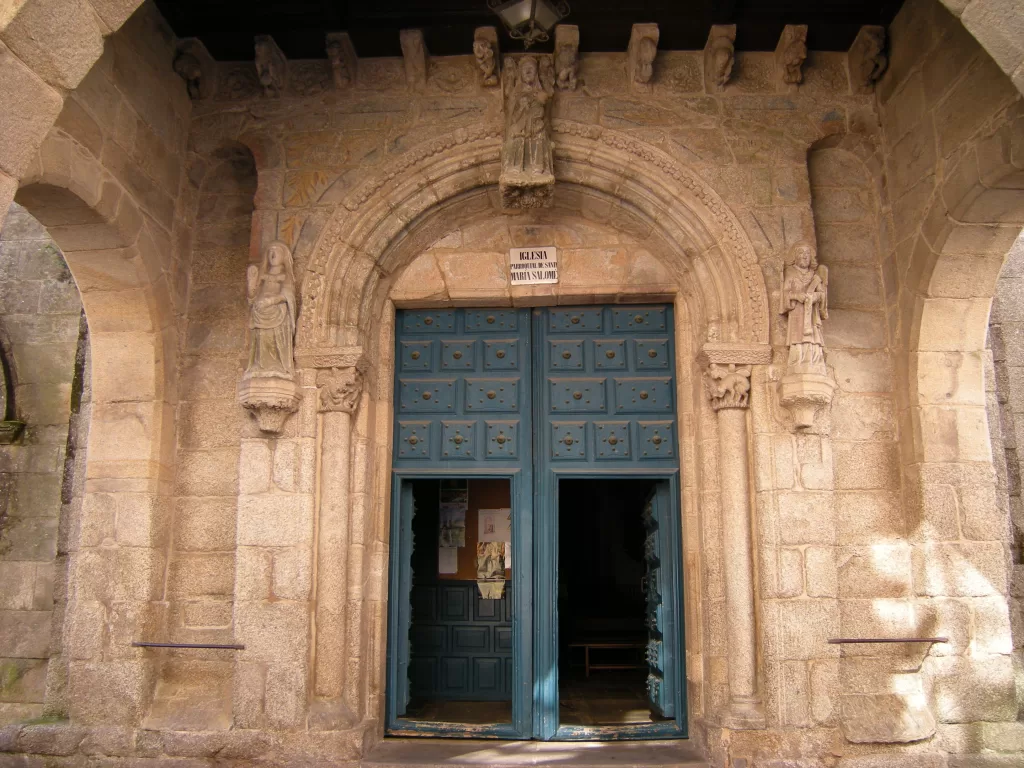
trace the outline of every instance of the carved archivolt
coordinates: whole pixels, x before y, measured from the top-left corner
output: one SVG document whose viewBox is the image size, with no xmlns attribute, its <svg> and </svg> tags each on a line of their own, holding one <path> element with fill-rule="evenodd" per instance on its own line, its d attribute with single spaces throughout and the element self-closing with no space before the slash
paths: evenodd
<svg viewBox="0 0 1024 768">
<path fill-rule="evenodd" d="M 300 344 L 305 347 L 336 343 L 332 337 L 330 308 L 336 305 L 350 310 L 372 303 L 363 300 L 389 271 L 386 261 L 389 242 L 432 207 L 478 187 L 497 183 L 503 125 L 496 123 L 467 127 L 418 146 L 351 193 L 325 227 L 310 259 L 303 290 Z M 714 251 L 735 276 L 736 286 L 723 289 L 735 295 L 723 296 L 721 304 L 737 314 L 736 325 L 748 340 L 766 344 L 768 336 L 768 302 L 762 274 L 752 246 L 730 209 L 707 183 L 665 153 L 624 134 L 603 127 L 556 119 L 552 124 L 557 176 L 560 168 L 573 175 L 570 180 L 622 199 L 626 207 L 633 205 L 679 244 L 679 253 L 696 242 L 704 252 Z M 350 316 L 344 322 L 358 320 Z"/>
</svg>

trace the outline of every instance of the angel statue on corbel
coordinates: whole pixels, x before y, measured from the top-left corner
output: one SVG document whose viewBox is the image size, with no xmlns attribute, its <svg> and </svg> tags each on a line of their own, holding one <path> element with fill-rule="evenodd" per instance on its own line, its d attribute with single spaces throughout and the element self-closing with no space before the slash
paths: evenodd
<svg viewBox="0 0 1024 768">
<path fill-rule="evenodd" d="M 250 305 L 248 363 L 238 388 L 239 402 L 254 415 L 261 431 L 274 434 L 280 433 L 287 416 L 297 409 L 299 399 L 298 386 L 295 380 L 294 345 L 297 314 L 296 290 L 292 255 L 288 246 L 280 241 L 274 241 L 265 248 L 260 265 L 250 265 L 247 271 L 247 295 Z"/>
<path fill-rule="evenodd" d="M 787 265 L 784 270 L 779 312 L 787 318 L 787 331 L 786 342 L 788 347 L 787 370 L 780 387 L 780 402 L 793 413 L 795 424 L 799 429 L 812 426 L 816 411 L 830 403 L 835 386 L 826 367 L 824 353 L 823 320 L 828 319 L 828 271 L 826 266 L 818 264 L 813 246 L 802 241 L 791 248 Z"/>
</svg>

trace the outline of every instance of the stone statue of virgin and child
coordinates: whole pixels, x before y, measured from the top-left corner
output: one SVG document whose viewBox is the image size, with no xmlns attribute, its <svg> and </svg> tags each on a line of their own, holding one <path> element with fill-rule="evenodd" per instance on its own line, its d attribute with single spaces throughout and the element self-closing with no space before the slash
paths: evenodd
<svg viewBox="0 0 1024 768">
<path fill-rule="evenodd" d="M 554 182 L 552 163 L 552 147 L 549 132 L 549 113 L 555 80 L 553 60 L 550 55 L 535 56 L 528 55 L 520 57 L 506 57 L 502 71 L 505 106 L 505 136 L 501 154 L 501 173 L 499 183 L 503 206 L 507 208 L 522 208 L 543 207 L 551 204 Z"/>
</svg>

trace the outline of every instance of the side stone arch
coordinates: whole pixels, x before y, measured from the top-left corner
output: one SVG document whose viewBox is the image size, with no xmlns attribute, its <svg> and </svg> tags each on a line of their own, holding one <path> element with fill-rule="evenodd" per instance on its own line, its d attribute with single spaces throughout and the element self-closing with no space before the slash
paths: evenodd
<svg viewBox="0 0 1024 768">
<path fill-rule="evenodd" d="M 51 133 L 49 146 L 34 160 L 15 198 L 44 226 L 65 257 L 80 294 L 90 332 L 92 406 L 80 519 L 68 521 L 67 604 L 59 643 L 77 648 L 74 659 L 64 656 L 54 660 L 62 669 L 50 671 L 57 683 L 48 687 L 47 710 L 81 723 L 138 724 L 151 696 L 156 660 L 131 646 L 131 641 L 162 630 L 164 592 L 174 466 L 177 334 L 172 299 L 161 265 L 166 257 L 134 200 L 89 153 L 68 138 Z"/>
</svg>

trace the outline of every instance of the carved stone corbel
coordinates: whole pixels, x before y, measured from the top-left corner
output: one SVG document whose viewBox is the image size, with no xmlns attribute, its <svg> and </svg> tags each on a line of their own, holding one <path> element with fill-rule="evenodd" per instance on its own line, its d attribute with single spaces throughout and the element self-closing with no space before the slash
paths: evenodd
<svg viewBox="0 0 1024 768">
<path fill-rule="evenodd" d="M 482 76 L 481 83 L 485 88 L 496 87 L 499 83 L 498 71 L 499 55 L 498 37 L 496 28 L 491 26 L 477 28 L 474 34 L 473 51 L 476 62 Z"/>
<path fill-rule="evenodd" d="M 658 25 L 654 23 L 633 24 L 627 52 L 628 79 L 631 87 L 648 87 L 653 77 L 653 69 L 660 33 Z"/>
<path fill-rule="evenodd" d="M 803 66 L 807 56 L 806 38 L 807 34 L 807 25 L 786 25 L 783 30 L 775 54 L 776 75 L 777 79 L 784 89 L 797 87 L 803 80 Z"/>
<path fill-rule="evenodd" d="M 428 54 L 422 30 L 418 29 L 400 30 L 400 43 L 402 50 L 407 82 L 410 88 L 417 91 L 423 90 L 426 84 L 428 65 Z"/>
<path fill-rule="evenodd" d="M 174 70 L 185 82 L 190 99 L 195 100 L 210 98 L 214 93 L 216 79 L 215 75 L 216 63 L 201 41 L 196 38 L 185 38 L 178 42 L 173 63 Z"/>
<path fill-rule="evenodd" d="M 288 416 L 297 411 L 301 396 L 296 381 L 283 378 L 253 378 L 241 382 L 237 389 L 238 400 L 254 417 L 261 432 L 271 435 L 280 434 Z"/>
<path fill-rule="evenodd" d="M 357 69 L 357 56 L 348 32 L 331 32 L 326 35 L 325 43 L 327 56 L 330 64 L 333 84 L 336 89 L 341 90 L 351 86 L 355 80 Z"/>
<path fill-rule="evenodd" d="M 254 38 L 255 58 L 255 64 L 259 81 L 265 96 L 269 98 L 279 97 L 282 93 L 287 81 L 287 60 L 284 54 L 270 35 L 259 35 Z"/>
<path fill-rule="evenodd" d="M 704 62 L 705 84 L 707 92 L 717 92 L 726 86 L 731 77 L 735 58 L 735 50 L 736 24 L 731 25 L 712 25 L 707 43 L 704 50 Z"/>
<path fill-rule="evenodd" d="M 855 94 L 864 94 L 871 93 L 876 83 L 883 75 L 889 62 L 885 53 L 886 39 L 885 27 L 879 26 L 862 26 L 847 55 L 847 61 L 851 90 Z"/>
<path fill-rule="evenodd" d="M 554 30 L 555 40 L 555 51 L 556 89 L 562 91 L 576 91 L 577 81 L 579 57 L 579 28 L 575 25 L 557 25 Z"/>
</svg>

